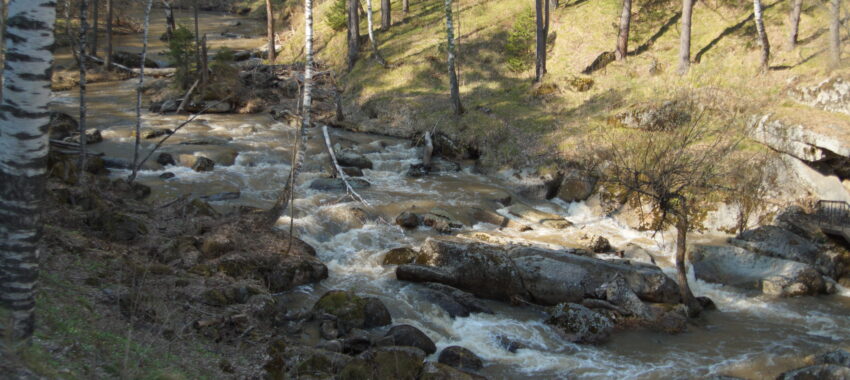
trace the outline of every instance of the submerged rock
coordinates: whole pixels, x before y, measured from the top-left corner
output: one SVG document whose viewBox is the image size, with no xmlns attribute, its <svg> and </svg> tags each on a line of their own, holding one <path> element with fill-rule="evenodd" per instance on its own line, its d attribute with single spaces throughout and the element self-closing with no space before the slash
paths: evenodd
<svg viewBox="0 0 850 380">
<path fill-rule="evenodd" d="M 341 153 L 337 154 L 337 160 L 340 166 L 349 167 L 353 167 L 361 169 L 373 169 L 373 162 L 364 155 L 350 151 L 346 151 Z"/>
<path fill-rule="evenodd" d="M 346 189 L 344 182 L 341 178 L 317 178 L 312 181 L 310 185 L 311 189 L 323 191 L 342 191 Z M 348 181 L 351 187 L 356 190 L 370 187 L 372 185 L 365 180 L 357 178 L 349 178 Z"/>
<path fill-rule="evenodd" d="M 581 305 L 572 303 L 564 303 L 555 307 L 550 318 L 546 320 L 546 323 L 555 327 L 569 340 L 579 343 L 588 343 L 595 344 L 602 343 L 608 340 L 613 329 L 614 325 L 610 319 Z"/>
<path fill-rule="evenodd" d="M 412 263 L 416 258 L 419 254 L 415 250 L 409 247 L 401 247 L 392 249 L 386 253 L 382 262 L 383 265 L 399 265 Z"/>
<path fill-rule="evenodd" d="M 398 215 L 395 220 L 396 224 L 406 229 L 414 229 L 418 227 L 420 223 L 419 217 L 415 214 L 411 212 L 405 211 Z"/>
<path fill-rule="evenodd" d="M 425 299 L 435 304 L 448 313 L 450 317 L 467 317 L 472 313 L 480 313 L 493 314 L 493 311 L 480 300 L 476 298 L 471 294 L 449 286 L 438 283 L 426 283 L 425 288 L 421 290 Z"/>
<path fill-rule="evenodd" d="M 826 284 L 819 272 L 809 265 L 798 262 L 760 255 L 738 247 L 714 246 L 696 246 L 690 253 L 690 258 L 696 277 L 705 281 L 718 283 L 743 288 L 757 289 L 768 295 L 784 296 L 814 295 L 825 292 Z"/>
</svg>

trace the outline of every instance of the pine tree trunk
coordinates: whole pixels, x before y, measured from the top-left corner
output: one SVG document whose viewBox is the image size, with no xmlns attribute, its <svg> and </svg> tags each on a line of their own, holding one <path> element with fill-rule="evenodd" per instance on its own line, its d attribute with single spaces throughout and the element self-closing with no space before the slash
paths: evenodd
<svg viewBox="0 0 850 380">
<path fill-rule="evenodd" d="M 790 25 L 789 42 L 788 49 L 793 50 L 796 46 L 798 38 L 800 18 L 801 18 L 802 4 L 802 0 L 795 0 L 789 17 L 790 21 Z"/>
<path fill-rule="evenodd" d="M 301 124 L 296 142 L 295 152 L 295 157 L 293 161 L 288 181 L 284 189 L 279 196 L 275 204 L 267 213 L 267 222 L 273 225 L 283 213 L 294 197 L 295 182 L 305 159 L 307 146 L 307 130 L 311 124 L 312 96 L 313 56 L 313 23 L 312 0 L 305 0 L 305 54 L 306 58 L 304 78 L 303 97 L 301 111 Z"/>
<path fill-rule="evenodd" d="M 140 168 L 139 158 L 140 142 L 140 134 L 142 122 L 142 94 L 144 82 L 144 71 L 145 67 L 144 63 L 146 59 L 149 34 L 150 14 L 153 0 L 147 0 L 144 19 L 143 43 L 143 47 L 141 55 L 141 59 L 139 83 L 136 89 L 136 115 L 135 136 L 133 162 L 132 172 L 128 180 L 131 184 L 135 180 Z"/>
<path fill-rule="evenodd" d="M 92 4 L 93 8 L 93 22 L 92 20 L 93 26 L 92 35 L 91 56 L 97 56 L 98 44 L 99 22 L 99 0 L 93 0 Z"/>
<path fill-rule="evenodd" d="M 691 30 L 692 15 L 693 7 L 693 0 L 683 0 L 683 4 L 681 22 L 680 45 L 680 59 L 678 72 L 681 76 L 688 73 L 690 65 Z"/>
<path fill-rule="evenodd" d="M 445 0 L 446 25 L 447 37 L 447 60 L 450 83 L 450 92 L 452 108 L 455 115 L 461 115 L 463 112 L 459 94 L 459 89 L 458 78 L 455 65 L 455 53 L 454 30 L 452 19 L 452 0 Z"/>
<path fill-rule="evenodd" d="M 107 13 L 106 18 L 106 41 L 107 39 L 105 58 L 105 66 L 107 70 L 111 71 L 112 69 L 113 35 L 112 33 L 113 19 L 113 6 L 114 0 L 106 0 Z"/>
<path fill-rule="evenodd" d="M 761 48 L 760 72 L 768 72 L 769 68 L 770 46 L 764 25 L 763 18 L 762 5 L 760 0 L 753 0 L 754 12 L 754 17 L 760 45 Z"/>
<path fill-rule="evenodd" d="M 386 31 L 390 29 L 392 21 L 391 10 L 391 0 L 381 0 L 381 18 L 382 24 L 381 26 L 382 30 Z"/>
<path fill-rule="evenodd" d="M 403 0 L 402 7 L 404 8 L 402 9 L 405 14 L 409 13 L 409 0 Z"/>
<path fill-rule="evenodd" d="M 536 32 L 535 77 L 534 81 L 538 82 L 542 81 L 546 71 L 545 67 L 546 61 L 546 35 L 545 4 L 547 4 L 548 0 L 535 0 L 536 24 Z"/>
<path fill-rule="evenodd" d="M 44 194 L 48 148 L 47 125 L 49 121 L 50 82 L 52 73 L 55 15 L 55 0 L 12 0 L 7 9 L 10 22 L 6 26 L 7 59 L 3 74 L 5 90 L 0 110 L 0 140 L 3 147 L 0 151 L 0 308 L 4 309 L 0 323 L 0 335 L 15 341 L 29 341 L 35 325 L 35 292 L 38 276 L 39 240 L 41 235 L 40 204 Z"/>
<path fill-rule="evenodd" d="M 837 66 L 841 62 L 840 20 L 840 0 L 831 0 L 831 12 L 830 35 L 830 48 L 832 60 L 832 65 Z"/>
<path fill-rule="evenodd" d="M 351 71 L 356 63 L 360 48 L 359 14 L 358 10 L 359 0 L 348 0 L 348 32 L 347 36 L 348 40 L 348 70 Z"/>
<path fill-rule="evenodd" d="M 80 154 L 78 162 L 79 177 L 81 181 L 84 181 L 85 175 L 84 176 L 87 150 L 86 149 L 86 122 L 87 112 L 86 91 L 87 87 L 86 70 L 87 43 L 88 37 L 88 23 L 87 19 L 88 9 L 88 0 L 80 0 L 80 19 L 79 42 L 79 58 L 78 62 L 79 70 L 79 122 L 78 122 L 80 137 Z"/>
<path fill-rule="evenodd" d="M 619 31 L 616 50 L 615 53 L 617 60 L 625 60 L 628 52 L 628 43 L 630 28 L 631 14 L 632 0 L 623 0 L 623 4 L 619 27 Z"/>
<path fill-rule="evenodd" d="M 274 20 L 274 14 L 271 0 L 266 0 L 267 27 L 268 44 L 269 44 L 268 60 L 270 64 L 274 63 L 276 59 L 275 31 Z"/>
</svg>

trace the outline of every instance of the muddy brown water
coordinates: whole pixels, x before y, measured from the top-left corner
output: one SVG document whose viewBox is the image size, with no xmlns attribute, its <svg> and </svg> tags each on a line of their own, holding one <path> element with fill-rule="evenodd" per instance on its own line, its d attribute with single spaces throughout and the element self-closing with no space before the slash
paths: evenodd
<svg viewBox="0 0 850 380">
<path fill-rule="evenodd" d="M 314 246 L 330 270 L 330 278 L 320 283 L 286 293 L 293 307 L 308 307 L 329 289 L 349 289 L 380 298 L 387 304 L 395 323 L 409 323 L 425 331 L 441 348 L 455 344 L 470 348 L 487 362 L 481 373 L 494 379 L 611 378 L 646 379 L 691 378 L 720 373 L 752 379 L 774 378 L 780 372 L 800 365 L 803 356 L 850 345 L 850 291 L 843 289 L 838 295 L 789 299 L 776 299 L 694 280 L 694 293 L 711 297 L 719 307 L 683 334 L 675 336 L 638 331 L 616 333 L 610 342 L 601 346 L 583 346 L 564 341 L 542 322 L 544 316 L 539 310 L 486 301 L 497 313 L 453 319 L 418 295 L 419 285 L 396 281 L 393 268 L 379 265 L 385 251 L 398 246 L 419 246 L 433 231 L 422 229 L 407 233 L 375 220 L 363 224 L 345 217 L 350 207 L 361 207 L 339 194 L 309 190 L 310 180 L 328 175 L 327 157 L 319 129 L 310 131 L 308 158 L 297 189 L 294 222 L 298 235 Z M 287 178 L 295 129 L 264 114 L 246 115 L 205 115 L 173 137 L 163 150 L 174 154 L 207 156 L 219 162 L 212 172 L 198 173 L 181 166 L 160 167 L 154 163 L 141 172 L 138 180 L 154 188 L 150 202 L 158 205 L 187 192 L 197 196 L 240 190 L 240 199 L 213 203 L 216 207 L 227 208 L 235 205 L 270 206 Z M 512 190 L 499 179 L 478 174 L 466 166 L 462 172 L 413 179 L 403 176 L 409 164 L 417 163 L 422 151 L 401 139 L 331 130 L 334 142 L 364 153 L 376 166 L 363 172 L 372 186 L 360 193 L 375 207 L 368 212 L 390 220 L 407 207 L 454 209 L 470 207 L 494 208 L 492 198 Z M 538 208 L 565 216 L 576 224 L 566 232 L 541 228 L 526 232 L 497 231 L 494 225 L 477 224 L 465 230 L 493 233 L 533 243 L 571 246 L 582 233 L 607 236 L 616 247 L 632 242 L 652 252 L 671 274 L 672 234 L 653 235 L 631 229 L 616 220 L 596 214 L 593 208 L 583 203 L 529 202 Z M 95 83 L 89 86 L 89 123 L 102 131 L 106 141 L 92 146 L 91 150 L 128 161 L 132 159 L 135 81 Z M 254 19 L 204 12 L 201 25 L 207 34 L 233 27 L 246 34 L 262 31 L 262 24 Z M 143 127 L 172 128 L 186 118 L 143 112 Z M 76 115 L 78 94 L 74 91 L 55 93 L 53 108 Z M 218 40 L 213 46 L 254 47 L 263 43 L 262 38 Z M 140 35 L 118 36 L 115 50 L 132 50 L 140 47 Z M 512 354 L 499 345 L 499 335 L 524 343 L 529 347 Z M 162 10 L 153 10 L 153 36 L 162 34 Z M 152 47 L 155 56 L 165 45 L 153 37 Z M 162 181 L 159 177 L 165 170 L 175 173 L 175 178 Z M 291 219 L 287 215 L 279 219 L 279 227 L 288 228 Z M 156 140 L 143 140 L 143 150 L 150 150 Z M 188 25 L 188 13 L 179 13 L 180 23 Z M 127 177 L 127 170 L 115 170 L 113 177 Z"/>
</svg>

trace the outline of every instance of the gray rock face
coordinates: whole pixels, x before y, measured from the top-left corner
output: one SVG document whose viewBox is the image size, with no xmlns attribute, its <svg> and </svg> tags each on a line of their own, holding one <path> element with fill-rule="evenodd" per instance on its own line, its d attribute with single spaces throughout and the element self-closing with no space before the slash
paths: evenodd
<svg viewBox="0 0 850 380">
<path fill-rule="evenodd" d="M 400 325 L 392 327 L 387 333 L 385 337 L 392 338 L 393 344 L 397 346 L 407 346 L 419 348 L 429 355 L 436 352 L 436 344 L 427 335 L 420 330 L 410 325 Z"/>
<path fill-rule="evenodd" d="M 559 188 L 557 195 L 558 198 L 566 202 L 582 201 L 588 199 L 593 193 L 596 183 L 596 179 L 587 176 L 576 170 L 565 174 Z"/>
<path fill-rule="evenodd" d="M 748 230 L 729 240 L 730 244 L 762 255 L 800 262 L 810 265 L 825 275 L 834 277 L 839 258 L 837 254 L 823 249 L 817 245 L 793 233 L 774 226 L 762 226 L 752 230 Z"/>
<path fill-rule="evenodd" d="M 507 247 L 480 243 L 452 237 L 441 237 L 426 239 L 415 265 L 402 265 L 397 268 L 397 278 L 405 281 L 442 283 L 469 292 L 480 297 L 506 301 L 519 298 L 545 305 L 553 305 L 564 302 L 579 302 L 587 296 L 595 294 L 597 289 L 616 275 L 622 276 L 626 283 L 641 299 L 652 302 L 677 303 L 679 298 L 676 284 L 657 267 L 650 265 L 632 265 L 580 256 L 567 252 L 520 246 Z"/>
<path fill-rule="evenodd" d="M 786 372 L 777 377 L 777 380 L 845 380 L 850 379 L 850 368 L 844 366 L 840 366 L 832 364 L 822 364 L 818 365 L 810 366 Z"/>
<path fill-rule="evenodd" d="M 842 78 L 837 77 L 827 79 L 814 86 L 808 87 L 800 87 L 790 91 L 789 95 L 798 102 L 813 107 L 832 112 L 836 112 L 850 114 L 850 83 Z"/>
<path fill-rule="evenodd" d="M 605 342 L 609 338 L 614 326 L 613 322 L 608 318 L 581 305 L 572 303 L 566 303 L 556 306 L 550 318 L 546 320 L 546 323 L 555 327 L 568 339 L 574 342 L 596 344 Z"/>
<path fill-rule="evenodd" d="M 502 177 L 509 182 L 510 186 L 521 196 L 532 200 L 542 200 L 551 199 L 557 195 L 563 177 L 559 173 L 549 174 L 537 174 L 525 171 L 515 173 L 503 174 Z"/>
<path fill-rule="evenodd" d="M 705 281 L 759 290 L 768 295 L 785 296 L 813 295 L 825 292 L 826 288 L 824 279 L 817 270 L 807 264 L 755 254 L 739 247 L 710 246 L 696 246 L 690 253 L 690 261 L 693 266 L 696 277 Z"/>
</svg>

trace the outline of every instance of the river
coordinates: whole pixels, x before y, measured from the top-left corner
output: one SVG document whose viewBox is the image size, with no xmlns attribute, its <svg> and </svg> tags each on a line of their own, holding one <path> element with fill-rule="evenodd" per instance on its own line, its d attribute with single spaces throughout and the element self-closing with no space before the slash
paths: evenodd
<svg viewBox="0 0 850 380">
<path fill-rule="evenodd" d="M 376 220 L 363 223 L 344 221 L 338 216 L 352 207 L 362 207 L 339 194 L 309 190 L 310 180 L 328 175 L 328 158 L 319 129 L 310 130 L 307 160 L 297 188 L 294 221 L 297 235 L 315 247 L 321 260 L 329 267 L 330 277 L 317 285 L 300 288 L 287 294 L 293 307 L 309 307 L 328 289 L 348 289 L 379 298 L 389 307 L 395 324 L 407 323 L 422 329 L 441 348 L 452 345 L 466 346 L 485 360 L 484 375 L 494 379 L 610 378 L 635 379 L 690 378 L 721 373 L 751 379 L 774 378 L 778 373 L 801 365 L 803 356 L 850 345 L 850 293 L 846 288 L 831 296 L 776 299 L 692 279 L 694 293 L 712 298 L 720 311 L 709 312 L 685 333 L 673 336 L 648 332 L 618 332 L 607 345 L 595 346 L 568 343 L 542 322 L 544 315 L 536 309 L 486 301 L 496 313 L 453 319 L 418 295 L 419 285 L 396 281 L 393 267 L 380 265 L 385 251 L 400 246 L 418 247 L 433 231 L 423 228 L 410 233 Z M 269 207 L 287 178 L 295 127 L 273 120 L 269 114 L 246 115 L 205 115 L 175 135 L 163 150 L 170 153 L 214 156 L 218 163 L 212 172 L 198 173 L 181 166 L 160 167 L 153 165 L 139 174 L 139 181 L 154 188 L 150 203 L 159 204 L 185 193 L 204 195 L 240 190 L 240 199 L 212 203 L 222 209 L 239 205 Z M 421 158 L 421 148 L 412 147 L 408 141 L 387 137 L 331 130 L 333 141 L 362 153 L 374 162 L 374 168 L 363 173 L 372 186 L 359 192 L 375 207 L 370 212 L 389 221 L 409 206 L 442 208 L 487 207 L 492 195 L 511 191 L 509 186 L 497 178 L 478 174 L 467 164 L 462 171 L 414 179 L 405 177 L 406 168 Z M 562 215 L 576 225 L 567 231 L 538 228 L 529 232 L 499 231 L 494 225 L 476 224 L 464 230 L 490 232 L 532 243 L 571 246 L 578 234 L 589 233 L 606 236 L 615 247 L 633 242 L 655 254 L 667 272 L 672 274 L 672 235 L 636 231 L 613 219 L 595 214 L 594 209 L 582 202 L 575 203 L 527 201 L 539 209 Z M 106 141 L 91 146 L 92 151 L 131 160 L 135 80 L 89 84 L 89 124 L 101 130 Z M 202 29 L 210 33 L 238 20 L 243 30 L 263 30 L 256 20 L 203 12 Z M 165 116 L 143 112 L 143 127 L 174 128 L 185 116 Z M 75 114 L 78 100 L 76 91 L 55 93 L 53 108 Z M 115 50 L 133 50 L 139 47 L 139 36 L 119 36 Z M 528 348 L 511 353 L 500 346 L 499 335 L 527 344 Z M 213 43 L 217 47 L 232 42 L 241 47 L 260 45 L 263 39 L 236 39 Z M 153 37 L 162 33 L 161 10 L 154 10 Z M 151 47 L 155 58 L 165 45 L 154 38 Z M 292 220 L 287 215 L 279 219 L 278 226 L 287 229 Z M 164 170 L 176 174 L 174 179 L 159 179 Z M 127 177 L 128 171 L 113 170 L 113 177 Z M 154 140 L 144 140 L 143 149 L 151 149 Z M 187 13 L 178 14 L 185 25 Z M 59 62 L 69 56 L 59 52 Z"/>
</svg>

